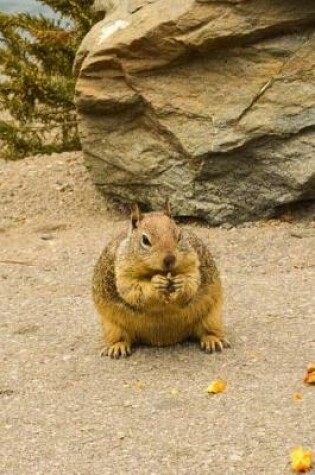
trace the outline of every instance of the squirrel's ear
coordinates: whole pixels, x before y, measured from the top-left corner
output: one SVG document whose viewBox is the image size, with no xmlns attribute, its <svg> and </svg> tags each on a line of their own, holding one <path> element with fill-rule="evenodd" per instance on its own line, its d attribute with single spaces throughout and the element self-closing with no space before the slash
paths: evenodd
<svg viewBox="0 0 315 475">
<path fill-rule="evenodd" d="M 165 215 L 166 215 L 171 218 L 171 208 L 169 200 L 169 198 L 167 198 L 165 202 L 163 211 Z"/>
<path fill-rule="evenodd" d="M 132 227 L 133 229 L 137 228 L 142 218 L 142 215 L 139 208 L 138 204 L 133 204 L 131 208 L 131 219 Z"/>
</svg>

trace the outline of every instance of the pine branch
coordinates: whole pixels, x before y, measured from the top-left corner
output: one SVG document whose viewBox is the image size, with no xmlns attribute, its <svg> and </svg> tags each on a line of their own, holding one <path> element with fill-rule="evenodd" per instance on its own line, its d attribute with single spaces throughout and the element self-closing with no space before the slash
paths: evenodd
<svg viewBox="0 0 315 475">
<path fill-rule="evenodd" d="M 26 14 L 8 14 L 0 13 L 0 45 L 1 51 L 0 60 L 1 74 L 3 78 L 0 82 L 0 103 L 2 109 L 9 111 L 13 121 L 8 122 L 0 121 L 0 140 L 6 141 L 5 149 L 7 156 L 21 157 L 31 153 L 80 149 L 73 98 L 74 90 L 74 80 L 72 76 L 72 66 L 75 54 L 81 40 L 93 24 L 94 20 L 91 10 L 92 0 L 40 0 L 42 4 L 49 6 L 59 15 L 59 20 Z"/>
</svg>

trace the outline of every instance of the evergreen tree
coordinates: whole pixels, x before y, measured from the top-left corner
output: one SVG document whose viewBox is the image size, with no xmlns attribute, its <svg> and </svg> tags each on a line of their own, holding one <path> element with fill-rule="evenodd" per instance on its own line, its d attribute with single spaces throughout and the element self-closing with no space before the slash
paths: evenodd
<svg viewBox="0 0 315 475">
<path fill-rule="evenodd" d="M 36 16 L 22 13 L 16 14 L 0 13 L 0 110 L 9 112 L 12 120 L 0 120 L 0 140 L 5 143 L 1 154 L 11 158 L 19 158 L 33 153 L 72 150 L 80 149 L 73 98 L 75 81 L 72 72 L 72 68 L 76 51 L 82 39 L 95 21 L 92 9 L 93 0 L 39 0 L 43 4 L 49 6 L 57 15 L 59 19 L 47 18 L 42 15 Z"/>
</svg>

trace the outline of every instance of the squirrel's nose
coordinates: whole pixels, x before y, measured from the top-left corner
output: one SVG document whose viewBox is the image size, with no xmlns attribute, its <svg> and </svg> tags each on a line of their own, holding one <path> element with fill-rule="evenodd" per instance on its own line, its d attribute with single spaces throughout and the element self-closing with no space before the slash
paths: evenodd
<svg viewBox="0 0 315 475">
<path fill-rule="evenodd" d="M 174 265 L 176 260 L 176 258 L 174 254 L 167 254 L 164 258 L 164 264 L 167 269 L 171 269 Z"/>
</svg>

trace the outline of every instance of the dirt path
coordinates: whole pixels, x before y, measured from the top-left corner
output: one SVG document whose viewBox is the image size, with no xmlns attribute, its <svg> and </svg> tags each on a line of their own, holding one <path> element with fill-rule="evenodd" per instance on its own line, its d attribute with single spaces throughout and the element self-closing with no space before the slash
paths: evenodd
<svg viewBox="0 0 315 475">
<path fill-rule="evenodd" d="M 283 475 L 291 473 L 288 464 L 290 450 L 297 445 L 309 446 L 315 453 L 315 387 L 305 387 L 302 382 L 307 363 L 315 360 L 314 285 L 315 246 L 314 227 L 310 220 L 299 220 L 291 224 L 274 222 L 234 229 L 197 229 L 208 240 L 222 272 L 226 296 L 225 315 L 228 333 L 234 347 L 217 356 L 206 356 L 192 343 L 165 349 L 139 348 L 129 360 L 115 361 L 99 357 L 101 342 L 98 323 L 90 298 L 90 280 L 94 262 L 113 229 L 119 225 L 117 217 L 106 208 L 102 199 L 95 191 L 83 166 L 79 154 L 65 154 L 51 157 L 35 157 L 16 163 L 0 164 L 0 276 L 1 348 L 2 358 L 0 388 L 1 410 L 0 475 L 109 475 L 114 474 L 157 475 L 190 474 L 233 475 Z M 205 387 L 217 376 L 229 382 L 226 392 L 212 397 L 205 394 Z M 301 391 L 302 401 L 294 401 L 293 394 Z"/>
</svg>

